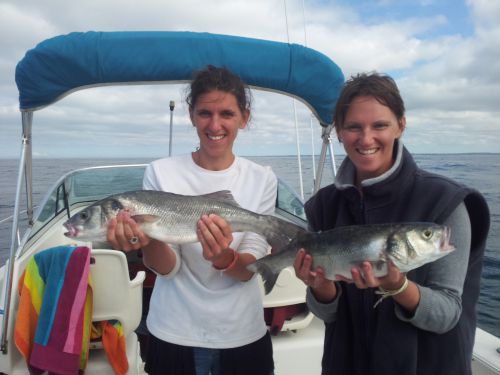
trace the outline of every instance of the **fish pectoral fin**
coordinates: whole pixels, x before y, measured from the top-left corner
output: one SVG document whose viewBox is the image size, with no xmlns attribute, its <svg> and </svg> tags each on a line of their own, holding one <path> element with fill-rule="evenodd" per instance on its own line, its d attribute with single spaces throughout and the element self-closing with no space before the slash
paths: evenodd
<svg viewBox="0 0 500 375">
<path fill-rule="evenodd" d="M 349 263 L 351 268 L 355 268 L 362 269 L 362 266 L 364 261 L 362 260 L 357 260 L 355 261 L 350 261 Z"/>
<path fill-rule="evenodd" d="M 160 220 L 160 217 L 156 215 L 144 214 L 140 215 L 135 215 L 130 217 L 135 221 L 140 224 L 147 223 L 149 224 L 154 223 Z"/>
<path fill-rule="evenodd" d="M 372 263 L 373 268 L 378 271 L 381 271 L 386 270 L 387 265 L 387 261 L 384 259 L 380 259 L 382 260 L 378 260 Z"/>
</svg>

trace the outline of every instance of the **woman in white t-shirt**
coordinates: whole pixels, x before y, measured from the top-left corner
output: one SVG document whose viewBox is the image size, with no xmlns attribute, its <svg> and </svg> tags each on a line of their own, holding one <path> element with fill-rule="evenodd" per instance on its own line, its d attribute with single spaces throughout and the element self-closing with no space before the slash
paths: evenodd
<svg viewBox="0 0 500 375">
<path fill-rule="evenodd" d="M 183 245 L 171 245 L 149 238 L 125 212 L 110 223 L 108 230 L 108 240 L 114 248 L 126 251 L 142 249 L 144 264 L 157 274 L 147 318 L 147 325 L 150 335 L 146 359 L 146 371 L 150 374 L 194 374 L 198 375 L 239 374 L 265 375 L 272 374 L 274 369 L 271 340 L 265 324 L 259 286 L 254 274 L 245 267 L 267 253 L 268 246 L 264 238 L 254 233 L 232 233 L 231 226 L 222 218 L 215 215 L 202 216 L 198 222 L 198 243 Z M 273 214 L 276 197 L 277 179 L 271 169 L 233 155 L 233 144 L 239 130 L 246 127 L 250 116 L 250 91 L 243 81 L 227 69 L 209 66 L 197 73 L 192 82 L 187 100 L 191 121 L 196 128 L 200 143 L 199 149 L 189 154 L 154 161 L 146 169 L 143 184 L 144 189 L 167 191 L 187 195 L 198 195 L 228 189 L 242 207 L 261 214 Z M 135 237 L 139 241 L 131 241 Z"/>
</svg>

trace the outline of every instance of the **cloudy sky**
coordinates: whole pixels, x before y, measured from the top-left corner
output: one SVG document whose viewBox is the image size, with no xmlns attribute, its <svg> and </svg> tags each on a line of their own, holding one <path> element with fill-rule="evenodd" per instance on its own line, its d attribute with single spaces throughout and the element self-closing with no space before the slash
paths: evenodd
<svg viewBox="0 0 500 375">
<path fill-rule="evenodd" d="M 411 151 L 419 153 L 500 152 L 500 1 L 480 0 L 357 0 L 181 0 L 87 0 L 83 1 L 53 0 L 0 0 L 0 158 L 19 157 L 21 128 L 17 89 L 14 80 L 15 66 L 28 50 L 44 39 L 74 31 L 158 31 L 163 30 L 209 32 L 304 44 L 327 55 L 339 65 L 346 77 L 361 71 L 377 71 L 392 74 L 400 87 L 407 106 L 407 129 L 403 139 Z M 169 100 L 175 100 L 173 154 L 188 152 L 196 147 L 196 135 L 188 119 L 184 102 L 185 87 L 178 85 L 109 87 L 76 92 L 45 109 L 35 112 L 33 130 L 33 154 L 40 157 L 159 157 L 168 154 Z M 297 140 L 302 154 L 318 153 L 320 145 L 320 129 L 304 105 L 295 102 L 296 116 L 292 99 L 275 94 L 255 92 L 251 128 L 241 133 L 237 145 L 239 155 L 286 155 L 295 153 Z M 334 143 L 335 152 L 342 152 L 341 146 Z"/>
</svg>

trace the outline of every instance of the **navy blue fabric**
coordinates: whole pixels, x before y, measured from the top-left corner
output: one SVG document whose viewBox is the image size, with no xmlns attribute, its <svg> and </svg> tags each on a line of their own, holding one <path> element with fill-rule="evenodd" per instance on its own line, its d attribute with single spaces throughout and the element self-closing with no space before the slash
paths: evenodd
<svg viewBox="0 0 500 375">
<path fill-rule="evenodd" d="M 153 335 L 150 335 L 145 368 L 146 372 L 151 375 L 161 375 L 165 374 L 174 375 L 197 375 L 197 369 L 199 364 L 201 370 L 201 363 L 196 363 L 196 355 L 202 353 L 208 356 L 208 365 L 213 364 L 212 361 L 217 359 L 209 355 L 215 353 L 220 361 L 220 369 L 218 365 L 217 373 L 223 375 L 273 375 L 274 369 L 273 352 L 271 339 L 269 331 L 262 338 L 250 344 L 239 347 L 224 349 L 208 350 L 173 344 L 161 340 Z"/>
<path fill-rule="evenodd" d="M 182 82 L 190 80 L 194 71 L 202 68 L 209 64 L 227 67 L 242 78 L 249 86 L 279 91 L 296 97 L 305 102 L 323 124 L 331 124 L 333 120 L 333 110 L 344 80 L 343 72 L 331 59 L 319 52 L 300 45 L 233 36 L 188 32 L 76 32 L 45 40 L 29 51 L 16 67 L 16 81 L 19 92 L 20 109 L 25 110 L 36 110 L 56 101 L 69 92 L 91 85 L 126 83 L 144 83 L 178 81 Z"/>
<path fill-rule="evenodd" d="M 220 355 L 221 349 L 202 348 L 198 347 L 193 347 L 193 352 L 196 374 L 199 375 L 221 375 L 220 364 Z"/>
</svg>

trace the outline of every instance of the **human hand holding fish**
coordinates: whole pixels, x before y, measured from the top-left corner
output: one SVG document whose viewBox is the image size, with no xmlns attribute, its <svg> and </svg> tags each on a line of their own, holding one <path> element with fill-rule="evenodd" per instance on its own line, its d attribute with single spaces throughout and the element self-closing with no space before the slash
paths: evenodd
<svg viewBox="0 0 500 375">
<path fill-rule="evenodd" d="M 325 277 L 325 273 L 323 268 L 319 267 L 315 270 L 312 270 L 313 258 L 302 248 L 298 250 L 297 255 L 294 261 L 294 268 L 296 277 L 300 279 L 306 286 L 310 287 L 316 299 L 323 303 L 328 303 L 332 301 L 336 298 L 337 292 L 335 283 Z"/>
<path fill-rule="evenodd" d="M 358 289 L 379 288 L 375 293 L 381 295 L 373 307 L 378 306 L 384 299 L 390 296 L 402 307 L 409 312 L 413 312 L 419 303 L 420 297 L 420 292 L 416 284 L 408 280 L 406 276 L 406 272 L 401 272 L 397 266 L 392 261 L 388 261 L 387 266 L 387 275 L 376 277 L 375 272 L 370 262 L 364 262 L 358 267 L 351 268 L 352 279 L 345 278 L 344 276 L 338 275 L 338 279 L 345 282 L 354 283 Z"/>
<path fill-rule="evenodd" d="M 336 296 L 336 287 L 334 281 L 326 278 L 324 269 L 318 266 L 316 270 L 312 270 L 313 260 L 312 255 L 308 254 L 303 248 L 298 250 L 294 263 L 295 275 L 301 280 L 310 288 L 318 301 L 325 303 L 333 301 Z M 349 283 L 353 283 L 360 289 L 375 288 L 379 287 L 385 290 L 397 290 L 405 282 L 406 274 L 401 272 L 390 260 L 388 266 L 387 275 L 379 277 L 375 276 L 373 268 L 370 262 L 363 262 L 358 266 L 351 267 L 351 279 L 338 274 L 333 278 L 337 281 L 343 281 Z"/>
<path fill-rule="evenodd" d="M 406 276 L 406 273 L 400 271 L 398 267 L 391 261 L 387 261 L 387 274 L 382 276 L 376 276 L 375 271 L 371 263 L 366 261 L 357 266 L 351 268 L 351 278 L 348 278 L 341 275 L 336 275 L 336 279 L 342 281 L 355 284 L 357 288 L 361 289 L 374 288 L 380 287 L 386 290 L 396 290 L 402 285 Z"/>
<path fill-rule="evenodd" d="M 198 230 L 197 228 L 198 237 L 203 249 L 203 255 L 205 259 L 211 262 L 214 268 L 233 278 L 243 281 L 249 280 L 255 274 L 246 268 L 247 265 L 255 261 L 255 257 L 249 253 L 239 253 L 230 247 L 233 240 L 233 231 L 231 225 L 226 220 L 219 216 L 214 214 L 202 215 L 198 223 Z"/>
<path fill-rule="evenodd" d="M 123 210 L 116 215 L 117 216 L 109 221 L 107 229 L 107 242 L 115 249 L 119 249 L 127 252 L 133 250 L 137 250 L 148 245 L 151 240 L 141 229 L 134 219 L 132 219 L 127 211 Z"/>
<path fill-rule="evenodd" d="M 390 260 L 387 265 L 387 275 L 376 278 L 371 262 L 362 262 L 358 267 L 356 266 L 351 269 L 352 278 L 348 278 L 338 274 L 334 276 L 336 280 L 349 283 L 353 283 L 360 289 L 375 288 L 379 288 L 378 292 L 381 296 L 374 306 L 376 307 L 381 301 L 389 296 L 393 297 L 403 308 L 410 312 L 414 310 L 418 304 L 420 296 L 418 288 L 410 283 L 406 277 L 406 273 L 402 272 Z M 336 298 L 337 292 L 337 287 L 334 281 L 327 279 L 324 271 L 322 267 L 318 267 L 314 272 L 312 269 L 313 259 L 311 255 L 306 253 L 305 249 L 299 249 L 294 262 L 295 275 L 309 287 L 316 300 L 322 303 L 330 303 Z"/>
<path fill-rule="evenodd" d="M 217 268 L 225 268 L 224 265 L 227 264 L 228 255 L 233 256 L 230 246 L 233 240 L 232 231 L 231 226 L 224 219 L 217 215 L 213 214 L 208 215 L 203 214 L 197 224 L 197 232 L 198 238 L 202 246 L 204 258 L 212 263 Z"/>
</svg>

